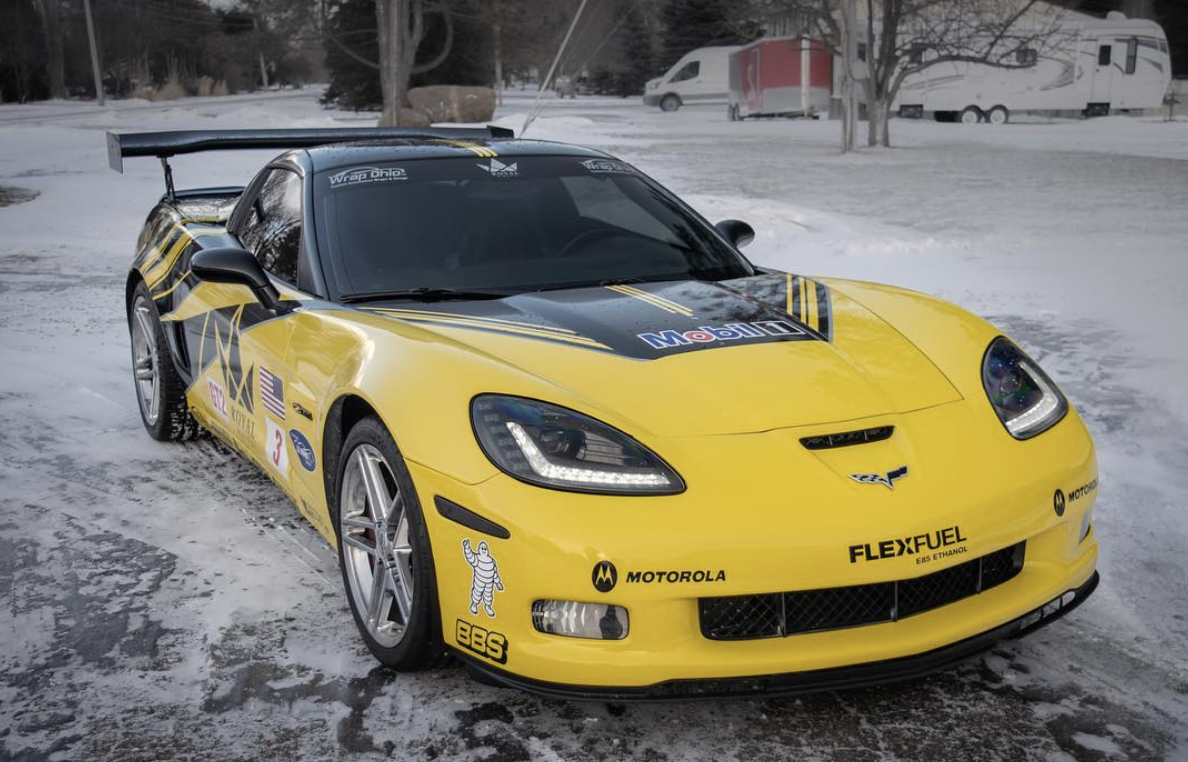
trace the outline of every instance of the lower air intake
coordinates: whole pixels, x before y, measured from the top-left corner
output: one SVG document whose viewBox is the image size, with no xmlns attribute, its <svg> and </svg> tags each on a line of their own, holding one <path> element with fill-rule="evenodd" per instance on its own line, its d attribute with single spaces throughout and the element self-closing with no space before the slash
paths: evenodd
<svg viewBox="0 0 1188 762">
<path fill-rule="evenodd" d="M 1024 563 L 1025 543 L 1018 544 L 931 574 L 906 580 L 826 589 L 700 599 L 700 628 L 704 637 L 713 640 L 740 640 L 769 638 L 889 622 L 951 604 L 1007 582 L 1018 574 Z"/>
</svg>

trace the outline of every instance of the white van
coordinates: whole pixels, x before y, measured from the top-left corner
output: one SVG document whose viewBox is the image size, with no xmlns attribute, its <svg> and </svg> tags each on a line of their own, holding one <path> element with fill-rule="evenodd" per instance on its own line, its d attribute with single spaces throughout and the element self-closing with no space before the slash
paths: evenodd
<svg viewBox="0 0 1188 762">
<path fill-rule="evenodd" d="M 646 106 L 658 106 L 664 111 L 675 111 L 685 104 L 692 105 L 700 104 L 725 105 L 728 99 L 729 55 L 739 49 L 736 45 L 698 48 L 687 53 L 662 76 L 647 82 L 643 99 Z"/>
</svg>

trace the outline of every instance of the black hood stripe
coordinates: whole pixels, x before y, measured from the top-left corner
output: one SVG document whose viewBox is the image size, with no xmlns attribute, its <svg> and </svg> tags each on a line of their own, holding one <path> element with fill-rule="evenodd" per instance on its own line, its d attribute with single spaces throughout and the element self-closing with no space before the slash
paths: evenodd
<svg viewBox="0 0 1188 762">
<path fill-rule="evenodd" d="M 752 344 L 797 341 L 829 341 L 832 336 L 832 309 L 828 286 L 800 276 L 776 272 L 719 282 L 689 280 L 656 282 L 521 293 L 499 299 L 451 303 L 446 311 L 440 306 L 405 302 L 354 308 L 406 322 L 491 332 L 617 354 L 624 357 L 651 360 L 687 352 Z"/>
</svg>

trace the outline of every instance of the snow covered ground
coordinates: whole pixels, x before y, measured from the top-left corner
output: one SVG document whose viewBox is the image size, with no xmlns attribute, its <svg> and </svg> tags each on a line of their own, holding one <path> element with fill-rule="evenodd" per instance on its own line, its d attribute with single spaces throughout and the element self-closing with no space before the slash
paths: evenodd
<svg viewBox="0 0 1188 762">
<path fill-rule="evenodd" d="M 140 426 L 129 371 L 121 289 L 139 227 L 161 190 L 160 170 L 152 161 L 131 161 L 123 178 L 107 171 L 103 130 L 366 125 L 371 116 L 321 110 L 313 90 L 156 104 L 123 102 L 102 110 L 80 102 L 0 107 L 0 760 L 224 760 L 370 758 L 735 760 L 1188 760 L 1188 438 L 1188 122 L 1122 119 L 972 126 L 896 121 L 892 149 L 837 155 L 837 124 L 788 121 L 729 123 L 717 107 L 662 114 L 631 101 L 591 98 L 551 103 L 527 135 L 586 143 L 619 154 L 693 202 L 708 218 L 747 218 L 759 233 L 748 253 L 757 262 L 799 272 L 885 281 L 940 295 L 991 318 L 1037 356 L 1075 402 L 1096 437 L 1102 478 L 1095 516 L 1104 583 L 1089 604 L 1045 630 L 936 677 L 902 685 L 796 699 L 623 706 L 548 701 L 473 684 L 456 666 L 412 677 L 379 671 L 360 645 L 346 607 L 333 554 L 266 478 L 213 440 L 167 447 L 150 441 Z M 267 154 L 181 156 L 174 164 L 179 187 L 245 183 Z M 499 121 L 519 130 L 530 102 L 513 95 Z"/>
</svg>

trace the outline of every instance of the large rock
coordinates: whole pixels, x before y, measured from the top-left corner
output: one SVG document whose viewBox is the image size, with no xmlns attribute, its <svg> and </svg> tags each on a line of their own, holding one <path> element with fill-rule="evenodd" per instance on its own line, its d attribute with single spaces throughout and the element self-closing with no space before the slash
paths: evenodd
<svg viewBox="0 0 1188 762">
<path fill-rule="evenodd" d="M 493 116 L 496 104 L 496 93 L 492 88 L 480 87 L 442 85 L 410 89 L 408 98 L 413 107 L 425 113 L 432 122 L 477 123 L 490 121 Z"/>
<path fill-rule="evenodd" d="M 433 121 L 422 111 L 417 109 L 403 108 L 400 111 L 400 127 L 422 128 L 429 127 Z M 389 112 L 384 112 L 379 119 L 377 123 L 377 127 L 391 127 L 396 126 L 390 116 Z"/>
</svg>

